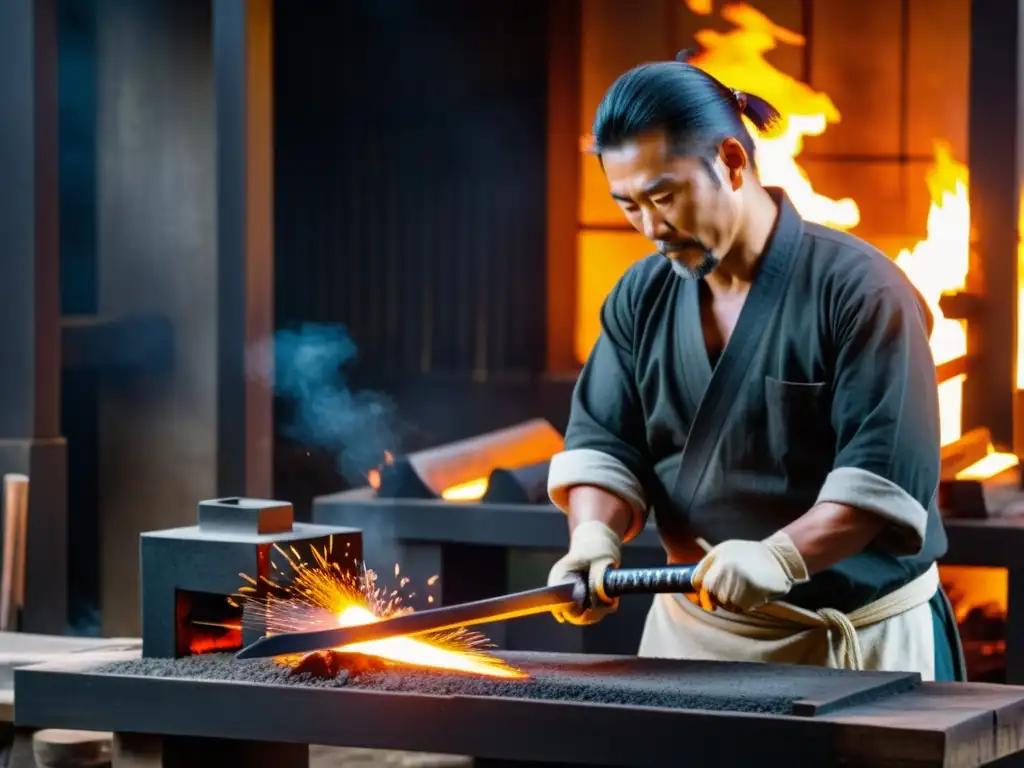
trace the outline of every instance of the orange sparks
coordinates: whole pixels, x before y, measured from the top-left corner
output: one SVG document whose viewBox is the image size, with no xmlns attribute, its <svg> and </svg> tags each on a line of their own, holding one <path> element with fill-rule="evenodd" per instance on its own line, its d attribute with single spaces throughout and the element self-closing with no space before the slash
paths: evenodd
<svg viewBox="0 0 1024 768">
<path fill-rule="evenodd" d="M 367 624 L 411 611 L 403 606 L 398 591 L 376 587 L 376 573 L 363 567 L 357 576 L 315 549 L 311 549 L 313 563 L 304 562 L 294 551 L 287 552 L 274 546 L 285 557 L 292 571 L 292 582 L 287 588 L 267 581 L 272 593 L 266 597 L 258 597 L 253 586 L 243 587 L 235 597 L 245 603 L 244 621 L 273 634 Z M 334 650 L 366 654 L 399 665 L 407 665 L 500 678 L 525 679 L 528 675 L 487 652 L 488 640 L 482 634 L 461 629 L 416 637 L 400 637 L 345 646 Z M 278 657 L 277 662 L 295 667 L 304 657 Z M 258 584 L 255 580 L 243 575 L 250 585 Z M 395 564 L 396 578 L 401 569 Z"/>
</svg>

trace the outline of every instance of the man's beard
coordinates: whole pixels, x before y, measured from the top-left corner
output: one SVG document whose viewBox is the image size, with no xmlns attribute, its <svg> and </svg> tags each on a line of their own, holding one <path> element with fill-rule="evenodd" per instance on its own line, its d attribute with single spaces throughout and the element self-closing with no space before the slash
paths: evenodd
<svg viewBox="0 0 1024 768">
<path fill-rule="evenodd" d="M 669 261 L 674 272 L 685 279 L 699 280 L 703 279 L 717 268 L 719 262 L 710 250 L 701 244 L 694 243 L 690 248 L 700 248 L 703 252 L 702 258 L 694 267 L 690 267 L 683 263 L 681 259 L 672 256 L 674 252 L 690 249 L 668 248 L 662 246 L 659 250 Z"/>
</svg>

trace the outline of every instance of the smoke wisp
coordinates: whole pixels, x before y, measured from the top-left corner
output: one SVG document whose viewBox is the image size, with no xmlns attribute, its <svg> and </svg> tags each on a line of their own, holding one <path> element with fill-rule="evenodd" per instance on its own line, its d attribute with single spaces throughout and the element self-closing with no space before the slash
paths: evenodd
<svg viewBox="0 0 1024 768">
<path fill-rule="evenodd" d="M 295 330 L 282 330 L 251 349 L 247 360 L 248 374 L 269 383 L 275 395 L 285 400 L 286 413 L 279 428 L 284 436 L 297 442 L 329 451 L 335 456 L 339 472 L 352 485 L 364 485 L 368 472 L 383 464 L 385 453 L 398 451 L 399 430 L 394 402 L 383 393 L 357 390 L 349 384 L 350 368 L 357 358 L 357 347 L 345 328 L 339 325 L 306 324 Z"/>
</svg>

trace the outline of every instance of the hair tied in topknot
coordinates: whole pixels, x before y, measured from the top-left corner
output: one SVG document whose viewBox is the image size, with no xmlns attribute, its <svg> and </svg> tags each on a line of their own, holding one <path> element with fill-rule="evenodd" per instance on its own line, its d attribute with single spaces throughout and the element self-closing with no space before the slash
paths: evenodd
<svg viewBox="0 0 1024 768">
<path fill-rule="evenodd" d="M 732 93 L 737 104 L 739 111 L 743 112 L 746 110 L 748 103 L 747 95 L 742 91 L 733 88 Z"/>
</svg>

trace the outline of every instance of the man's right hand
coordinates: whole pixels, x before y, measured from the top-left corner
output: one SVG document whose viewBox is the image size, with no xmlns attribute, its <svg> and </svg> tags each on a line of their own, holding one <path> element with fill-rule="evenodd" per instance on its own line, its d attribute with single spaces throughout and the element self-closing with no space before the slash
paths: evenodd
<svg viewBox="0 0 1024 768">
<path fill-rule="evenodd" d="M 573 580 L 578 573 L 587 579 L 591 604 L 587 610 L 554 612 L 555 618 L 560 622 L 566 621 L 579 625 L 594 624 L 618 608 L 618 599 L 609 600 L 603 591 L 603 580 L 606 569 L 620 565 L 622 540 L 606 523 L 594 520 L 579 523 L 572 533 L 568 553 L 555 564 L 549 573 L 548 584 L 553 585 Z"/>
</svg>

